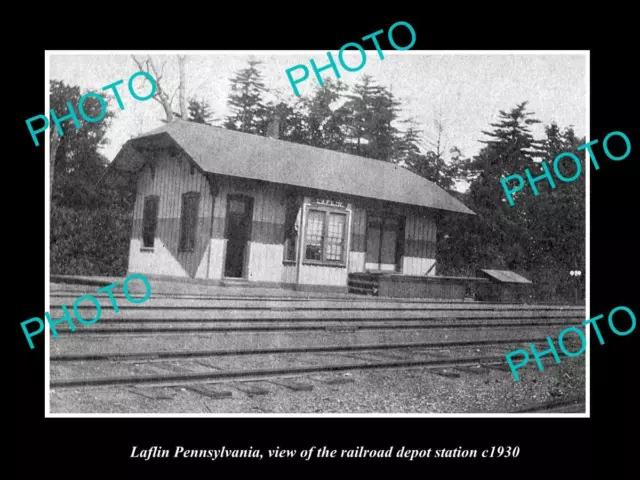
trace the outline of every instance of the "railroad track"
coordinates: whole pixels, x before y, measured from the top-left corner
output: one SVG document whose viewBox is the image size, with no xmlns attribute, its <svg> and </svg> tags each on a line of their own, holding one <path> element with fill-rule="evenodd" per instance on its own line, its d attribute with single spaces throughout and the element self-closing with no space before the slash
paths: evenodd
<svg viewBox="0 0 640 480">
<path fill-rule="evenodd" d="M 331 296 L 313 297 L 303 297 L 296 295 L 266 295 L 262 296 L 248 295 L 209 295 L 168 293 L 160 293 L 152 292 L 151 297 L 140 305 L 145 307 L 164 303 L 169 300 L 168 305 L 175 304 L 177 300 L 192 304 L 210 303 L 221 307 L 239 305 L 243 308 L 253 306 L 261 307 L 282 304 L 292 305 L 299 304 L 304 308 L 318 306 L 343 309 L 349 304 L 354 304 L 356 309 L 365 308 L 377 309 L 386 306 L 393 308 L 405 308 L 458 309 L 462 308 L 498 310 L 584 310 L 584 306 L 570 305 L 538 304 L 531 304 L 515 303 L 511 304 L 465 300 L 466 301 L 439 299 L 376 297 L 364 297 L 357 295 L 350 297 L 335 297 Z M 62 291 L 53 289 L 50 293 L 50 297 L 54 303 L 72 303 L 82 294 L 91 295 L 107 304 L 112 304 L 106 294 L 98 294 L 95 289 L 73 290 Z M 114 291 L 113 295 L 124 308 L 134 307 L 138 305 L 128 303 L 127 298 L 122 292 Z M 133 289 L 130 294 L 136 297 L 136 293 Z"/>
<path fill-rule="evenodd" d="M 302 376 L 312 373 L 327 373 L 352 370 L 395 369 L 417 367 L 438 369 L 463 366 L 484 367 L 498 367 L 502 370 L 508 370 L 504 355 L 455 356 L 443 358 L 441 353 L 415 350 L 444 349 L 448 352 L 452 349 L 461 348 L 493 347 L 505 344 L 516 345 L 526 342 L 539 343 L 544 342 L 545 338 L 513 339 L 478 341 L 356 345 L 337 345 L 316 347 L 251 349 L 232 349 L 224 350 L 132 353 L 126 354 L 111 353 L 76 355 L 59 355 L 50 357 L 52 365 L 66 365 L 80 362 L 80 369 L 86 373 L 87 369 L 86 362 L 109 362 L 113 365 L 120 365 L 133 362 L 147 366 L 153 362 L 159 362 L 171 360 L 188 360 L 211 357 L 280 355 L 302 354 L 312 356 L 316 354 L 332 354 L 352 359 L 346 363 L 301 366 L 305 359 L 297 359 L 297 364 L 268 368 L 253 368 L 220 370 L 220 364 L 207 364 L 206 371 L 197 372 L 178 366 L 178 373 L 174 372 L 146 375 L 129 375 L 52 379 L 50 388 L 57 388 L 148 384 L 159 385 L 175 385 L 243 380 Z M 349 357 L 348 353 L 368 352 L 393 351 L 414 349 L 402 353 L 410 357 L 396 357 L 395 361 L 382 360 L 378 357 L 373 358 Z M 414 359 L 421 355 L 428 355 L 428 359 Z M 326 361 L 327 357 L 322 357 L 320 361 Z M 358 359 L 357 363 L 353 363 L 353 358 Z"/>
<path fill-rule="evenodd" d="M 257 295 L 241 296 L 242 301 L 255 302 L 278 302 L 291 303 L 295 302 L 306 303 L 321 302 L 367 304 L 427 304 L 434 305 L 443 304 L 456 305 L 483 306 L 495 308 L 548 309 L 554 309 L 574 310 L 584 309 L 585 306 L 560 304 L 499 304 L 489 301 L 435 299 L 413 298 L 378 297 L 364 297 L 360 295 L 344 296 L 333 296 L 328 293 L 321 296 L 310 296 L 292 295 L 288 296 L 268 295 L 255 296 Z M 182 294 L 178 293 L 158 293 L 152 292 L 151 300 L 160 299 L 228 301 L 238 302 L 239 297 L 235 295 Z M 62 290 L 58 289 L 50 291 L 50 299 L 68 299 L 72 301 L 80 294 L 87 294 L 97 296 L 95 289 L 80 288 L 76 290 Z M 126 296 L 114 290 L 113 297 L 124 300 Z M 143 293 L 132 289 L 130 293 Z"/>
<path fill-rule="evenodd" d="M 495 304 L 495 302 L 484 302 L 472 300 L 454 301 L 443 299 L 398 298 L 388 297 L 364 297 L 360 295 L 356 295 L 349 297 L 337 297 L 329 295 L 324 295 L 320 297 L 290 296 L 277 296 L 271 295 L 255 296 L 252 295 L 248 296 L 243 296 L 241 300 L 251 301 L 305 302 L 322 301 L 364 303 L 420 303 L 443 304 L 459 303 L 460 304 Z M 163 293 L 157 294 L 152 291 L 152 298 L 207 300 L 222 301 L 237 301 L 239 296 L 229 295 L 206 295 L 170 293 Z M 95 290 L 80 289 L 75 291 L 65 290 L 50 291 L 50 298 L 74 298 L 81 294 L 97 295 Z M 127 299 L 122 293 L 114 293 L 114 298 Z M 132 291 L 131 293 L 144 293 Z"/>
<path fill-rule="evenodd" d="M 256 296 L 248 297 L 158 293 L 143 304 L 132 304 L 120 293 L 115 294 L 119 310 L 115 311 L 109 299 L 91 290 L 67 289 L 50 293 L 52 318 L 62 317 L 61 305 L 70 308 L 81 293 L 96 296 L 102 309 L 101 321 L 91 325 L 76 323 L 77 329 L 72 332 L 66 322 L 56 325 L 61 338 L 52 341 L 50 388 L 63 390 L 80 387 L 120 387 L 131 388 L 180 387 L 202 389 L 208 384 L 230 383 L 246 385 L 313 378 L 313 374 L 421 368 L 437 375 L 459 377 L 464 371 L 472 375 L 499 369 L 510 376 L 504 354 L 525 343 L 544 343 L 547 335 L 557 328 L 580 323 L 585 308 L 550 305 L 507 305 L 490 303 L 348 297 L 316 298 Z M 87 301 L 78 308 L 84 318 L 95 318 L 95 308 Z"/>
<path fill-rule="evenodd" d="M 531 328 L 535 329 L 578 324 L 580 317 L 577 310 L 533 310 L 517 308 L 509 309 L 500 308 L 456 307 L 436 308 L 432 305 L 421 305 L 416 308 L 405 305 L 399 307 L 387 305 L 381 307 L 367 304 L 366 308 L 340 305 L 298 305 L 294 307 L 284 307 L 280 305 L 249 305 L 245 300 L 237 300 L 230 304 L 208 303 L 167 302 L 162 299 L 157 300 L 155 305 L 123 305 L 116 313 L 108 299 L 101 299 L 102 316 L 96 324 L 82 325 L 73 333 L 67 323 L 61 323 L 56 327 L 60 334 L 91 335 L 142 334 L 235 333 L 330 331 L 338 327 L 346 331 L 371 331 L 459 329 L 470 328 L 502 328 L 506 329 Z M 96 318 L 95 308 L 80 306 L 79 310 L 83 318 Z M 63 314 L 59 304 L 53 304 L 51 311 L 52 318 L 60 318 Z"/>
<path fill-rule="evenodd" d="M 585 398 L 581 397 L 571 397 L 573 398 L 559 399 L 539 404 L 534 404 L 521 409 L 516 410 L 510 413 L 584 413 L 586 410 Z"/>
<path fill-rule="evenodd" d="M 326 373 L 342 371 L 419 367 L 428 368 L 439 368 L 483 365 L 498 365 L 504 363 L 504 356 L 490 356 L 484 357 L 449 359 L 412 360 L 389 362 L 365 363 L 352 363 L 336 365 L 309 366 L 273 369 L 245 369 L 222 371 L 214 371 L 203 373 L 179 373 L 163 375 L 100 377 L 76 379 L 53 380 L 50 384 L 51 388 L 60 388 L 98 386 L 131 385 L 151 384 L 155 386 L 164 385 L 179 385 L 197 383 L 208 383 L 212 381 L 247 380 L 260 380 L 304 375 L 312 373 Z"/>
<path fill-rule="evenodd" d="M 278 304 L 268 305 L 256 304 L 245 299 L 239 300 L 225 300 L 228 304 L 217 302 L 209 304 L 203 304 L 203 302 L 189 302 L 197 299 L 186 299 L 178 304 L 174 302 L 166 303 L 161 300 L 172 300 L 166 297 L 152 302 L 146 303 L 140 305 L 123 303 L 118 305 L 119 310 L 187 310 L 200 311 L 205 310 L 278 311 L 311 311 L 324 312 L 329 311 L 352 312 L 356 311 L 399 312 L 504 312 L 561 312 L 567 314 L 574 314 L 584 311 L 584 309 L 549 307 L 515 306 L 497 306 L 493 304 L 477 305 L 473 304 L 438 306 L 431 303 L 410 304 L 406 303 L 395 305 L 386 304 L 378 305 L 367 302 L 363 305 L 342 305 L 338 302 L 332 301 L 325 305 L 286 305 Z M 51 302 L 51 308 L 60 309 L 62 305 L 71 306 L 76 299 L 69 297 L 67 301 L 59 302 Z M 114 309 L 107 299 L 99 298 L 102 309 Z M 86 308 L 82 304 L 79 308 L 94 309 L 94 307 Z M 279 304 L 285 301 L 278 301 Z"/>
<path fill-rule="evenodd" d="M 294 324 L 278 325 L 224 326 L 197 326 L 193 327 L 187 326 L 155 326 L 135 327 L 129 326 L 124 328 L 110 327 L 83 326 L 74 331 L 65 326 L 56 330 L 61 335 L 108 335 L 119 334 L 194 333 L 243 333 L 276 332 L 326 331 L 340 332 L 374 330 L 433 330 L 450 328 L 457 329 L 480 327 L 485 328 L 513 328 L 551 326 L 567 326 L 571 323 L 561 322 L 527 323 L 518 323 L 493 325 L 465 323 L 438 324 L 426 323 L 418 324 L 405 322 L 397 323 L 380 322 L 373 324 L 366 324 L 344 325 L 342 329 L 326 325 L 298 325 Z"/>
<path fill-rule="evenodd" d="M 509 344 L 517 344 L 527 342 L 545 342 L 545 337 L 539 338 L 524 338 L 477 341 L 437 342 L 424 342 L 371 344 L 355 345 L 306 346 L 302 347 L 276 348 L 228 349 L 223 350 L 183 351 L 159 351 L 140 353 L 107 353 L 76 355 L 72 354 L 58 355 L 52 355 L 49 361 L 54 362 L 122 360 L 174 359 L 205 357 L 260 355 L 271 354 L 306 353 L 321 352 L 325 353 L 388 350 L 411 348 L 436 348 L 469 347 Z"/>
</svg>

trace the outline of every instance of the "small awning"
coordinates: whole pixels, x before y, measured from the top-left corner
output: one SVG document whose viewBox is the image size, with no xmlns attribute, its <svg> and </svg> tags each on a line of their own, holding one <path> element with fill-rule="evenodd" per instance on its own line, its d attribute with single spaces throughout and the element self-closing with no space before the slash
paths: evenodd
<svg viewBox="0 0 640 480">
<path fill-rule="evenodd" d="M 480 271 L 493 280 L 497 281 L 501 283 L 512 283 L 527 284 L 531 284 L 532 282 L 524 277 L 514 272 L 505 270 L 497 270 L 481 269 Z"/>
</svg>

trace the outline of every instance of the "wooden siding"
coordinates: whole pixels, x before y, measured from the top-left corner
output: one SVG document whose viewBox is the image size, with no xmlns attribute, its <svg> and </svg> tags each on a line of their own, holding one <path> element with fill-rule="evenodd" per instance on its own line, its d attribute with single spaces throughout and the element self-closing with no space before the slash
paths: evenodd
<svg viewBox="0 0 640 480">
<path fill-rule="evenodd" d="M 391 264 L 369 263 L 365 263 L 365 269 L 368 270 L 376 270 L 387 271 L 392 272 L 401 273 L 403 272 L 396 272 L 396 266 L 395 264 Z"/>
<path fill-rule="evenodd" d="M 284 228 L 285 214 L 284 195 L 282 190 L 273 185 L 269 185 L 239 181 L 232 179 L 225 179 L 220 181 L 220 189 L 216 200 L 217 206 L 214 211 L 216 219 L 213 238 L 224 238 L 224 234 L 227 198 L 228 194 L 242 194 L 253 198 L 253 212 L 251 234 L 251 241 L 264 244 L 283 245 L 284 241 Z"/>
<path fill-rule="evenodd" d="M 297 284 L 297 266 L 288 264 L 283 266 L 282 273 L 282 283 L 287 284 Z"/>
<path fill-rule="evenodd" d="M 301 264 L 300 269 L 300 273 L 299 284 L 319 285 L 347 286 L 348 273 L 346 267 L 327 267 Z"/>
<path fill-rule="evenodd" d="M 352 214 L 352 229 L 351 252 L 366 252 L 366 242 L 367 218 L 365 209 L 360 207 L 354 207 Z"/>
<path fill-rule="evenodd" d="M 436 239 L 437 225 L 433 214 L 417 215 L 414 209 L 407 208 L 400 206 L 386 204 L 382 202 L 355 202 L 353 213 L 351 243 L 351 254 L 349 260 L 349 272 L 361 272 L 371 269 L 377 270 L 379 269 L 393 271 L 396 265 L 390 263 L 380 264 L 366 263 L 367 237 L 367 214 L 383 214 L 387 212 L 405 217 L 405 229 L 404 252 L 402 260 L 402 271 L 397 273 L 408 275 L 424 275 L 435 262 L 436 254 Z M 362 257 L 354 255 L 355 252 L 363 252 Z M 435 275 L 435 267 L 428 275 Z"/>
<path fill-rule="evenodd" d="M 209 275 L 204 278 L 217 279 L 221 279 L 223 275 L 226 249 L 226 239 L 212 238 L 210 242 L 211 245 L 210 250 L 210 258 L 208 259 Z"/>
<path fill-rule="evenodd" d="M 209 186 L 205 178 L 197 169 L 193 169 L 190 160 L 179 157 L 172 157 L 166 152 L 158 151 L 153 163 L 144 166 L 138 178 L 137 193 L 133 217 L 133 226 L 129 264 L 129 271 L 156 274 L 168 274 L 195 278 L 197 273 L 205 273 L 206 269 L 199 268 L 202 262 L 206 261 L 209 248 L 209 236 L 211 225 L 212 199 Z M 195 248 L 190 252 L 180 252 L 178 246 L 180 231 L 180 222 L 182 195 L 188 192 L 200 192 Z M 149 195 L 159 196 L 158 221 L 153 251 L 141 251 L 142 239 L 142 225 L 144 198 Z"/>
<path fill-rule="evenodd" d="M 280 282 L 282 278 L 282 273 L 283 265 L 282 261 L 283 255 L 283 245 L 264 244 L 255 242 L 249 242 L 248 251 L 249 258 L 248 269 L 248 281 Z"/>
<path fill-rule="evenodd" d="M 433 218 L 424 216 L 408 215 L 405 230 L 405 248 L 404 253 L 406 257 L 429 258 L 434 259 L 436 252 L 436 223 Z"/>
<path fill-rule="evenodd" d="M 426 274 L 429 270 L 435 261 L 435 259 L 422 258 L 416 257 L 406 257 L 406 255 L 403 259 L 403 269 L 401 273 L 405 275 L 417 275 L 422 276 Z M 435 276 L 435 274 L 437 267 L 435 267 L 429 272 L 429 276 Z"/>
<path fill-rule="evenodd" d="M 410 215 L 407 219 L 405 237 L 405 254 L 403 260 L 402 273 L 406 275 L 425 275 L 435 261 L 436 249 L 436 232 L 437 226 L 434 218 L 426 216 L 422 216 Z M 436 267 L 429 272 L 429 276 L 435 276 Z"/>
<path fill-rule="evenodd" d="M 349 254 L 349 259 L 348 268 L 349 272 L 365 272 L 365 252 L 357 252 L 351 251 Z"/>
<path fill-rule="evenodd" d="M 283 190 L 275 186 L 227 178 L 218 178 L 218 191 L 213 206 L 208 181 L 197 169 L 191 175 L 191 167 L 188 161 L 161 154 L 156 157 L 155 174 L 149 165 L 143 168 L 138 181 L 138 191 L 134 208 L 134 222 L 130 253 L 130 270 L 134 272 L 216 279 L 223 278 L 226 250 L 225 230 L 227 199 L 228 194 L 244 194 L 253 197 L 253 213 L 250 239 L 246 248 L 247 276 L 249 281 L 282 282 L 283 270 L 283 252 L 285 211 Z M 180 252 L 178 248 L 182 194 L 190 191 L 201 192 L 198 214 L 195 252 Z M 144 198 L 149 195 L 159 196 L 158 225 L 153 251 L 141 251 L 142 239 L 142 218 Z"/>
</svg>

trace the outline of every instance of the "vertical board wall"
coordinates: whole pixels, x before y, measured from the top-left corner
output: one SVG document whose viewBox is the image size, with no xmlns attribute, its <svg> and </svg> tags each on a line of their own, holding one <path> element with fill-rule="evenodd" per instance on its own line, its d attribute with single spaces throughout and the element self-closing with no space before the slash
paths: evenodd
<svg viewBox="0 0 640 480">
<path fill-rule="evenodd" d="M 366 243 L 367 217 L 365 209 L 355 205 L 352 215 L 352 224 L 351 247 L 349 255 L 349 272 L 365 272 L 365 267 Z"/>
<path fill-rule="evenodd" d="M 423 276 L 435 262 L 436 254 L 436 238 L 437 228 L 434 216 L 419 216 L 414 214 L 407 217 L 405 229 L 405 254 L 403 260 L 403 269 L 402 273 L 406 275 L 416 275 Z M 429 272 L 429 276 L 434 276 L 436 267 Z"/>
<path fill-rule="evenodd" d="M 407 275 L 424 275 L 435 262 L 436 254 L 436 239 L 437 227 L 435 217 L 431 212 L 421 215 L 411 211 L 398 208 L 393 211 L 406 217 L 404 253 L 402 263 L 402 271 L 396 273 Z M 352 224 L 351 247 L 349 258 L 349 272 L 363 272 L 367 270 L 366 261 L 368 213 L 377 213 L 379 208 L 364 204 L 354 206 Z M 435 275 L 435 268 L 429 272 L 429 276 Z M 391 269 L 395 266 L 391 265 L 386 268 Z"/>
<path fill-rule="evenodd" d="M 153 162 L 145 164 L 138 177 L 136 199 L 134 207 L 132 236 L 129 255 L 129 271 L 143 273 L 194 278 L 198 276 L 204 276 L 201 266 L 209 251 L 209 239 L 210 223 L 213 201 L 208 183 L 203 175 L 196 169 L 192 169 L 190 160 L 177 156 L 173 157 L 165 151 L 159 151 Z M 180 231 L 180 220 L 182 204 L 182 195 L 188 192 L 196 192 L 200 193 L 195 248 L 193 252 L 180 252 L 178 246 Z M 154 195 L 159 196 L 157 229 L 153 249 L 143 248 L 142 237 L 142 222 L 145 196 Z"/>
</svg>

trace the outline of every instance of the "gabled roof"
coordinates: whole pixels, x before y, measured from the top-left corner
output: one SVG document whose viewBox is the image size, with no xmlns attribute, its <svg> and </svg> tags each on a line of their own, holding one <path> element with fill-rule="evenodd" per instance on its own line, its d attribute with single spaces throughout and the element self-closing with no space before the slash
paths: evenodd
<svg viewBox="0 0 640 480">
<path fill-rule="evenodd" d="M 481 271 L 490 277 L 500 282 L 505 283 L 532 283 L 531 281 L 511 271 L 501 270 L 496 270 L 482 269 Z"/>
<path fill-rule="evenodd" d="M 177 120 L 128 141 L 112 162 L 112 168 L 119 170 L 134 170 L 142 166 L 137 162 L 132 162 L 131 158 L 136 155 L 134 145 L 148 146 L 155 143 L 166 145 L 174 142 L 188 154 L 204 172 L 265 181 L 400 203 L 469 214 L 475 213 L 440 187 L 400 166 L 391 163 L 241 132 L 181 120 Z"/>
</svg>

